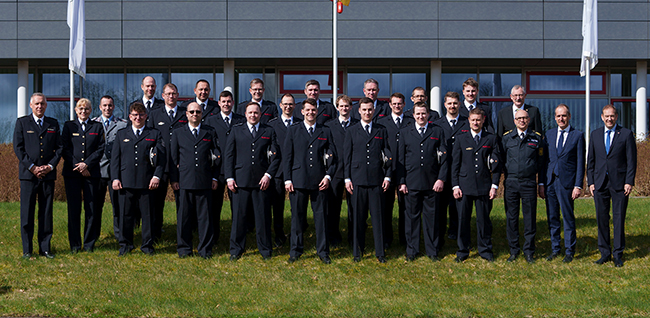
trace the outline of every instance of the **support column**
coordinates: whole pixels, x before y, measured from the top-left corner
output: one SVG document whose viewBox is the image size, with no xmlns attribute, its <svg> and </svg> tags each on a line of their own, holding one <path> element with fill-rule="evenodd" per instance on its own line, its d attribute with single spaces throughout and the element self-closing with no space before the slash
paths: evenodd
<svg viewBox="0 0 650 318">
<path fill-rule="evenodd" d="M 235 94 L 234 90 L 235 82 L 235 64 L 234 60 L 224 60 L 224 86 L 223 90 L 225 90 L 229 91 L 234 94 Z"/>
<path fill-rule="evenodd" d="M 646 93 L 647 81 L 647 61 L 637 61 L 636 72 L 636 80 L 637 84 L 636 95 L 636 131 L 635 131 L 638 141 L 642 141 L 646 139 L 648 130 L 647 123 L 648 123 L 647 110 L 647 97 Z"/>
<path fill-rule="evenodd" d="M 29 101 L 28 97 L 29 85 L 29 60 L 18 60 L 17 86 L 17 117 L 21 117 L 29 114 Z"/>
<path fill-rule="evenodd" d="M 430 99 L 429 97 L 430 103 L 430 108 L 438 112 L 442 116 L 443 112 L 440 110 L 442 109 L 441 104 L 441 86 L 442 82 L 441 75 L 441 61 L 437 60 L 431 60 L 431 76 L 430 80 L 431 82 Z"/>
</svg>

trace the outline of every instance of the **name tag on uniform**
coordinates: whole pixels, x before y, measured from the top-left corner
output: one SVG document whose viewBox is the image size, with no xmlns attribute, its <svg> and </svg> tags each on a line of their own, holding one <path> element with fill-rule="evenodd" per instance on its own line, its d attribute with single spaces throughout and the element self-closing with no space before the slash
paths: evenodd
<svg viewBox="0 0 650 318">
<path fill-rule="evenodd" d="M 466 150 L 469 150 L 467 151 L 472 150 L 473 150 L 473 147 L 467 147 Z"/>
<path fill-rule="evenodd" d="M 74 133 L 71 135 L 75 136 L 79 136 L 81 134 L 77 133 Z"/>
<path fill-rule="evenodd" d="M 52 128 L 49 128 L 46 130 L 50 131 L 54 131 L 56 129 Z"/>
<path fill-rule="evenodd" d="M 158 125 L 162 125 L 161 126 L 165 124 L 164 122 L 159 122 Z"/>
<path fill-rule="evenodd" d="M 128 139 L 124 139 L 123 142 L 128 142 L 131 140 L 127 138 Z"/>
<path fill-rule="evenodd" d="M 31 134 L 35 132 L 30 130 L 29 130 L 27 131 L 26 132 L 26 133 L 30 133 Z"/>
</svg>

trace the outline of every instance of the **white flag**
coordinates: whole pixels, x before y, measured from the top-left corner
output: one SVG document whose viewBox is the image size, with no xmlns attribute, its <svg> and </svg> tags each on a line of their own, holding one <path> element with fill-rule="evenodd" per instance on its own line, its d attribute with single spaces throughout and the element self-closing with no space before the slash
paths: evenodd
<svg viewBox="0 0 650 318">
<path fill-rule="evenodd" d="M 580 74 L 583 78 L 586 74 L 587 68 L 585 61 L 586 57 L 590 62 L 590 69 L 594 68 L 598 62 L 598 37 L 597 4 L 597 0 L 584 0 L 583 9 L 582 30 L 583 42 L 581 60 Z"/>
<path fill-rule="evenodd" d="M 69 0 L 67 16 L 67 23 L 70 28 L 69 64 L 69 69 L 81 76 L 85 78 L 86 72 L 86 62 L 85 39 L 85 9 L 84 0 Z"/>
</svg>

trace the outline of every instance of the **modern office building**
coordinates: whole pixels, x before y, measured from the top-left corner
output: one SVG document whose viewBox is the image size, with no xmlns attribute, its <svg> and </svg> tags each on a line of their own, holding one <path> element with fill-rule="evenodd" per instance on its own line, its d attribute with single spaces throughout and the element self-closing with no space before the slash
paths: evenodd
<svg viewBox="0 0 650 318">
<path fill-rule="evenodd" d="M 403 1 L 353 0 L 338 16 L 339 93 L 361 98 L 363 80 L 373 77 L 380 82 L 380 98 L 386 99 L 394 92 L 401 92 L 408 96 L 414 87 L 435 88 L 432 107 L 440 107 L 439 95 L 449 90 L 460 91 L 462 82 L 471 76 L 480 82 L 480 100 L 492 103 L 495 111 L 508 104 L 510 88 L 516 84 L 524 85 L 529 93 L 526 102 L 540 108 L 547 126 L 553 124 L 552 111 L 557 104 L 565 103 L 571 107 L 574 125 L 582 129 L 585 125 L 585 79 L 578 76 L 582 43 L 581 29 L 582 5 L 580 0 L 530 1 L 409 0 Z M 265 99 L 278 100 L 285 92 L 294 93 L 300 100 L 305 81 L 314 78 L 322 84 L 322 98 L 332 98 L 332 2 L 327 0 L 195 0 L 86 0 L 87 75 L 84 80 L 75 75 L 76 96 L 90 98 L 96 106 L 101 95 L 114 95 L 119 115 L 123 114 L 129 102 L 141 96 L 140 79 L 151 74 L 158 82 L 158 98 L 164 83 L 173 82 L 178 86 L 182 98 L 192 98 L 195 81 L 206 78 L 211 84 L 213 98 L 226 86 L 232 87 L 238 100 L 249 99 L 248 84 L 252 78 L 261 77 L 266 83 Z M 24 99 L 33 91 L 43 91 L 49 102 L 47 113 L 63 122 L 69 115 L 68 27 L 66 23 L 67 0 L 0 0 L 0 141 L 10 142 L 15 117 L 29 112 Z M 601 107 L 611 102 L 620 110 L 620 123 L 630 128 L 647 127 L 646 118 L 638 125 L 636 119 L 637 100 L 645 103 L 639 113 L 646 117 L 647 61 L 650 56 L 650 3 L 643 1 L 599 1 L 599 63 L 591 75 L 591 128 L 601 126 L 599 115 Z"/>
</svg>

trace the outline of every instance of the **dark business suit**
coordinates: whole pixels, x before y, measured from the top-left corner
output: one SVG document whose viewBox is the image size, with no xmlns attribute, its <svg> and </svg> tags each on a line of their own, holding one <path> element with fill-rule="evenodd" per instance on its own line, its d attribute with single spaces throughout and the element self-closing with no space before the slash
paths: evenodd
<svg viewBox="0 0 650 318">
<path fill-rule="evenodd" d="M 393 110 L 390 107 L 389 102 L 380 100 L 377 100 L 373 117 L 373 122 L 377 122 L 380 118 L 381 119 L 385 117 L 389 117 Z M 352 104 L 352 109 L 350 114 L 352 118 L 359 120 L 361 119 L 359 112 L 359 104 L 360 103 L 356 102 Z"/>
<path fill-rule="evenodd" d="M 368 211 L 370 211 L 375 247 L 375 255 L 380 258 L 385 256 L 383 233 L 384 195 L 382 185 L 385 177 L 390 178 L 392 174 L 392 168 L 384 169 L 381 152 L 389 148 L 388 135 L 385 127 L 376 123 L 372 124 L 370 135 L 368 135 L 361 121 L 347 129 L 343 149 L 344 178 L 351 180 L 353 187 L 353 193 L 351 197 L 353 209 L 353 224 L 354 228 L 353 239 L 353 257 L 361 257 L 365 249 L 365 233 L 367 226 Z"/>
<path fill-rule="evenodd" d="M 173 119 L 169 117 L 167 107 L 163 106 L 150 112 L 148 118 L 146 125 L 151 128 L 159 130 L 163 139 L 163 145 L 165 148 L 167 156 L 165 169 L 158 188 L 152 191 L 154 198 L 152 231 L 154 240 L 160 239 L 164 221 L 164 209 L 166 196 L 168 191 L 169 179 L 169 166 L 171 163 L 170 150 L 169 146 L 171 142 L 173 130 L 182 126 L 187 125 L 188 120 L 185 113 L 187 109 L 180 106 L 176 108 Z M 174 191 L 176 209 L 178 212 L 179 206 L 178 195 L 179 191 Z"/>
<path fill-rule="evenodd" d="M 133 127 L 130 125 L 118 131 L 113 146 L 111 154 L 111 179 L 121 181 L 123 187 L 120 191 L 120 237 L 119 241 L 121 254 L 127 253 L 134 248 L 133 232 L 134 222 L 133 216 L 138 210 L 142 218 L 142 241 L 141 250 L 148 255 L 154 252 L 152 230 L 152 212 L 154 191 L 149 190 L 150 180 L 155 176 L 161 179 L 165 170 L 167 156 L 160 131 L 144 126 L 139 137 L 134 134 Z M 152 160 L 151 153 L 155 153 Z"/>
<path fill-rule="evenodd" d="M 141 103 L 144 105 L 147 112 L 148 113 L 152 110 L 165 106 L 164 100 L 159 98 L 153 97 L 153 101 L 149 107 L 143 100 L 143 97 L 139 97 L 141 98 L 135 100 L 130 103 L 129 102 L 129 106 L 137 102 Z"/>
<path fill-rule="evenodd" d="M 482 257 L 488 259 L 493 259 L 492 244 L 491 238 L 493 229 L 490 217 L 492 206 L 492 200 L 488 197 L 493 184 L 498 185 L 500 177 L 501 165 L 500 147 L 498 139 L 495 135 L 482 130 L 478 145 L 470 132 L 459 134 L 455 141 L 452 152 L 453 160 L 451 164 L 451 186 L 460 188 L 463 196 L 458 202 L 458 250 L 456 254 L 459 259 L 465 259 L 469 256 L 470 244 L 472 205 L 476 207 L 476 226 L 478 254 Z M 491 161 L 491 167 L 488 167 L 488 161 Z"/>
<path fill-rule="evenodd" d="M 589 186 L 595 185 L 594 198 L 598 228 L 598 246 L 602 257 L 608 257 L 612 256 L 616 259 L 621 259 L 625 246 L 625 219 L 629 196 L 624 195 L 624 185 L 628 184 L 634 186 L 637 161 L 637 151 L 633 132 L 616 124 L 608 153 L 605 148 L 605 128 L 602 127 L 592 131 L 589 144 L 587 163 L 587 181 Z M 614 230 L 613 238 L 615 239 L 611 246 L 609 224 L 610 198 L 612 206 L 612 219 Z"/>
<path fill-rule="evenodd" d="M 43 116 L 42 128 L 36 123 L 32 114 L 17 119 L 15 126 L 13 141 L 14 151 L 19 161 L 20 197 L 21 204 L 20 209 L 20 219 L 23 254 L 33 253 L 34 215 L 38 196 L 38 231 L 37 236 L 40 253 L 50 252 L 50 243 L 53 231 L 53 200 L 54 184 L 56 177 L 56 167 L 61 156 L 62 148 L 59 130 L 59 125 L 56 119 Z M 29 169 L 33 166 L 40 166 L 50 164 L 53 170 L 40 179 L 35 176 Z"/>
<path fill-rule="evenodd" d="M 215 115 L 219 115 L 221 111 L 220 107 L 217 101 L 209 99 L 205 102 L 198 102 L 196 98 L 181 103 L 180 107 L 186 109 L 189 104 L 193 102 L 197 102 L 201 106 L 202 103 L 206 105 L 202 109 L 202 124 L 210 117 Z"/>
<path fill-rule="evenodd" d="M 101 228 L 101 219 L 104 196 L 100 197 L 101 177 L 100 161 L 104 153 L 105 142 L 104 131 L 102 124 L 88 119 L 84 131 L 79 120 L 65 122 L 62 132 L 62 138 L 64 164 L 62 174 L 64 178 L 68 209 L 68 233 L 70 246 L 72 251 L 79 251 L 82 246 L 82 240 L 80 235 L 81 227 L 80 216 L 81 218 L 82 192 L 83 197 L 85 217 L 83 247 L 87 251 L 92 251 L 96 242 L 100 238 Z M 90 176 L 86 177 L 79 172 L 73 170 L 77 163 L 85 163 Z"/>
<path fill-rule="evenodd" d="M 272 178 L 280 167 L 281 153 L 275 132 L 270 126 L 260 124 L 254 138 L 246 123 L 232 127 L 224 155 L 224 170 L 226 179 L 234 179 L 238 187 L 232 196 L 233 216 L 233 221 L 230 242 L 230 254 L 234 256 L 241 256 L 244 252 L 247 227 L 246 221 L 246 214 L 252 211 L 255 219 L 257 242 L 258 249 L 263 257 L 271 257 L 272 253 L 271 232 L 271 218 L 269 190 L 261 190 L 259 182 L 267 172 Z M 267 154 L 269 150 L 274 153 L 269 160 Z"/>
<path fill-rule="evenodd" d="M 260 123 L 267 124 L 270 120 L 279 116 L 278 112 L 278 108 L 276 104 L 272 101 L 266 100 L 263 99 L 260 109 Z M 242 102 L 237 106 L 237 113 L 245 117 L 245 109 L 247 104 L 251 102 L 251 99 L 246 101 Z"/>
<path fill-rule="evenodd" d="M 272 183 L 269 188 L 272 210 L 272 221 L 276 244 L 286 241 L 286 236 L 284 230 L 284 219 L 285 197 L 286 196 L 284 180 L 284 170 L 281 165 L 276 174 L 273 178 Z M 279 146 L 283 148 L 288 129 L 282 117 L 281 116 L 273 119 L 268 122 L 268 125 L 272 127 L 276 134 Z M 293 123 L 301 123 L 302 121 L 294 117 L 292 117 Z"/>
<path fill-rule="evenodd" d="M 334 105 L 328 101 L 318 100 L 318 105 L 317 123 L 322 124 L 338 116 L 338 112 Z M 298 102 L 300 103 L 296 103 L 293 114 L 295 118 L 303 120 L 303 116 L 301 112 L 303 106 L 303 102 Z"/>
<path fill-rule="evenodd" d="M 440 200 L 440 208 L 443 213 L 439 213 L 440 219 L 438 223 L 440 227 L 439 232 L 441 245 L 444 245 L 445 237 L 446 232 L 449 237 L 453 238 L 458 236 L 458 211 L 457 202 L 454 198 L 451 182 L 446 182 Z M 450 166 L 454 162 L 453 153 L 452 153 L 456 139 L 460 134 L 469 132 L 470 128 L 466 117 L 458 115 L 454 127 L 451 126 L 446 116 L 435 121 L 434 124 L 438 126 L 443 130 L 446 143 L 447 155 L 447 160 Z M 448 169 L 447 181 L 451 181 L 451 169 Z"/>
<path fill-rule="evenodd" d="M 412 122 L 400 130 L 399 148 L 397 152 L 399 164 L 395 166 L 397 176 L 396 185 L 406 185 L 408 192 L 405 196 L 406 205 L 405 226 L 406 252 L 407 256 L 416 256 L 419 252 L 420 232 L 422 227 L 424 234 L 425 251 L 428 257 L 438 257 L 441 246 L 438 221 L 440 217 L 436 215 L 442 212 L 439 208 L 440 204 L 440 193 L 433 190 L 434 185 L 438 179 L 446 183 L 448 174 L 447 150 L 443 132 L 440 127 L 428 124 L 424 132 L 421 136 L 418 126 Z"/>
<path fill-rule="evenodd" d="M 514 116 L 513 105 L 511 104 L 499 110 L 497 118 L 498 118 L 497 127 L 497 135 L 500 139 L 506 131 L 517 129 L 514 121 Z M 527 111 L 530 119 L 528 129 L 540 132 L 544 131 L 542 125 L 541 116 L 538 108 L 524 103 L 523 109 Z"/>
<path fill-rule="evenodd" d="M 198 224 L 199 243 L 197 248 L 200 256 L 205 258 L 211 257 L 214 240 L 213 222 L 218 221 L 211 218 L 213 200 L 211 196 L 212 181 L 217 179 L 220 169 L 220 162 L 213 162 L 212 155 L 221 156 L 217 143 L 217 135 L 215 129 L 207 125 L 200 125 L 196 138 L 189 126 L 185 125 L 174 130 L 170 147 L 171 154 L 170 177 L 171 182 L 178 182 L 180 187 L 179 196 L 180 208 L 177 214 L 177 251 L 180 257 L 192 255 L 192 237 L 193 225 L 190 220 L 196 219 Z M 189 216 L 193 214 L 193 218 Z"/>
<path fill-rule="evenodd" d="M 559 153 L 558 136 L 558 128 L 549 129 L 546 133 L 546 138 L 548 145 L 548 154 L 549 158 L 547 172 L 546 198 L 547 216 L 551 241 L 552 253 L 560 254 L 560 210 L 564 224 L 564 235 L 566 255 L 574 256 L 576 241 L 576 232 L 574 210 L 574 201 L 571 196 L 574 188 L 582 188 L 585 171 L 585 143 L 584 134 L 580 131 L 570 127 Z"/>
<path fill-rule="evenodd" d="M 345 190 L 344 173 L 344 165 L 342 160 L 338 160 L 336 172 L 332 176 L 330 186 L 327 190 L 329 200 L 327 216 L 327 220 L 328 241 L 332 246 L 339 245 L 342 241 L 342 236 L 340 232 L 340 226 L 341 208 L 344 196 L 346 194 L 348 243 L 351 247 L 353 241 L 352 212 L 351 200 Z M 341 159 L 343 154 L 343 147 L 345 138 L 346 130 L 353 125 L 360 121 L 349 117 L 347 127 L 343 127 L 338 117 L 327 122 L 325 125 L 330 128 L 332 136 L 332 144 L 335 146 L 339 159 Z"/>
<path fill-rule="evenodd" d="M 486 116 L 485 121 L 483 125 L 483 129 L 493 133 L 497 132 L 492 121 L 492 110 L 491 106 L 486 103 L 480 102 L 476 102 L 476 107 L 483 110 Z M 464 117 L 469 119 L 469 111 L 465 105 L 464 101 L 460 101 L 459 110 L 459 114 Z"/>
<path fill-rule="evenodd" d="M 385 198 L 384 209 L 385 212 L 383 221 L 384 229 L 384 243 L 387 247 L 393 243 L 393 230 L 392 226 L 393 218 L 393 207 L 397 196 L 398 208 L 398 232 L 400 244 L 406 244 L 405 231 L 405 195 L 398 191 L 399 184 L 393 181 L 384 194 Z M 393 152 L 393 156 L 398 159 L 399 155 L 397 152 L 400 136 L 401 128 L 413 125 L 415 121 L 412 117 L 402 116 L 401 122 L 399 128 L 393 117 L 391 112 L 389 114 L 377 120 L 377 123 L 383 125 L 387 129 L 389 147 Z M 401 163 L 397 160 L 393 160 L 393 171 L 397 171 L 398 167 Z"/>
<path fill-rule="evenodd" d="M 214 242 L 218 240 L 220 233 L 220 221 L 224 198 L 224 192 L 227 191 L 228 198 L 232 200 L 232 193 L 227 188 L 226 179 L 224 175 L 224 164 L 221 164 L 218 176 L 218 185 L 216 190 L 212 191 L 212 196 L 213 200 L 211 217 L 213 221 Z M 213 127 L 216 131 L 218 143 L 218 147 L 222 153 L 222 158 L 232 126 L 246 122 L 245 117 L 231 111 L 232 117 L 229 124 L 226 124 L 221 113 L 219 113 L 206 119 L 203 124 Z M 233 208 L 231 204 L 230 209 L 232 215 Z"/>
<path fill-rule="evenodd" d="M 105 143 L 104 152 L 99 164 L 101 173 L 101 187 L 97 197 L 100 198 L 105 198 L 106 191 L 108 190 L 113 212 L 113 226 L 115 239 L 119 241 L 119 216 L 120 212 L 119 205 L 119 191 L 112 189 L 110 174 L 110 160 L 113 143 L 118 130 L 127 127 L 128 123 L 127 121 L 114 115 L 109 122 L 108 127 L 105 126 L 102 122 L 102 116 L 91 119 L 100 123 L 104 128 Z M 103 209 L 104 200 L 100 199 L 102 204 L 101 208 Z"/>
<path fill-rule="evenodd" d="M 326 190 L 320 191 L 319 184 L 326 175 L 332 176 L 336 170 L 336 150 L 332 143 L 330 128 L 316 123 L 311 136 L 304 123 L 300 122 L 289 127 L 283 147 L 283 157 L 284 179 L 293 183 L 294 191 L 289 194 L 291 205 L 291 242 L 290 257 L 299 258 L 304 252 L 304 226 L 307 222 L 307 211 L 308 203 L 311 203 L 315 228 L 317 254 L 322 258 L 329 255 L 329 245 L 327 241 L 326 218 L 328 199 Z M 334 153 L 332 164 L 328 168 L 323 161 L 323 157 L 328 150 Z"/>
</svg>

